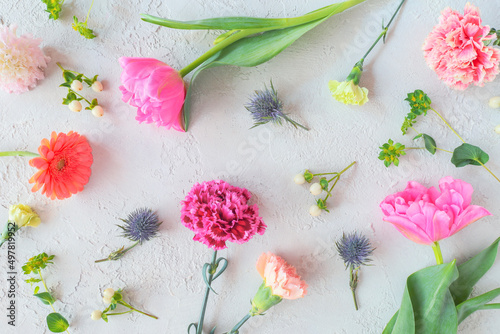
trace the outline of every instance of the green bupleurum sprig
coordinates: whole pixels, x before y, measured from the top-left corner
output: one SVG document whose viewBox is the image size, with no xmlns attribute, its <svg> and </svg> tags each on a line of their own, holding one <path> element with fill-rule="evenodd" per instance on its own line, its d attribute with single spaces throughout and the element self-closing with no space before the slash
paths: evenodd
<svg viewBox="0 0 500 334">
<path fill-rule="evenodd" d="M 53 312 L 49 314 L 46 318 L 48 328 L 51 332 L 58 333 L 65 332 L 69 334 L 68 327 L 69 327 L 69 323 L 61 314 L 56 312 L 53 304 L 57 301 L 50 292 L 42 275 L 42 271 L 50 264 L 53 264 L 54 255 L 48 255 L 44 252 L 29 259 L 22 267 L 23 273 L 27 275 L 33 274 L 38 276 L 31 277 L 25 280 L 25 282 L 30 284 L 33 290 L 34 296 L 38 298 L 43 304 L 48 305 L 52 308 Z M 40 292 L 40 282 L 45 290 L 44 292 Z"/>
<path fill-rule="evenodd" d="M 434 155 L 438 150 L 452 154 L 451 161 L 456 167 L 463 167 L 468 165 L 481 166 L 489 172 L 500 183 L 500 179 L 485 165 L 489 160 L 489 155 L 477 146 L 467 143 L 458 133 L 446 120 L 442 115 L 431 106 L 432 100 L 421 90 L 416 90 L 412 93 L 409 93 L 405 100 L 408 101 L 411 110 L 406 117 L 401 128 L 403 134 L 407 134 L 409 129 L 415 131 L 416 135 L 412 140 L 423 139 L 424 143 L 424 147 L 407 147 L 400 143 L 395 143 L 392 139 L 380 147 L 379 159 L 383 161 L 385 166 L 388 167 L 392 164 L 399 166 L 399 157 L 406 154 L 405 151 L 415 149 L 424 149 Z M 418 116 L 423 115 L 425 116 L 429 110 L 433 111 L 460 140 L 463 143 L 452 151 L 444 149 L 438 147 L 435 140 L 429 134 L 421 133 L 415 129 L 416 120 Z"/>
<path fill-rule="evenodd" d="M 42 4 L 43 2 L 46 6 L 47 8 L 45 11 L 50 14 L 49 19 L 57 20 L 62 9 L 62 5 L 64 4 L 64 0 L 42 0 Z"/>
<path fill-rule="evenodd" d="M 79 22 L 79 19 L 75 16 L 73 16 L 73 21 L 72 26 L 74 30 L 79 32 L 81 36 L 85 37 L 87 39 L 92 39 L 96 37 L 92 29 L 88 28 L 87 23 L 89 18 L 90 12 L 93 6 L 94 0 L 92 0 L 92 2 L 86 17 L 86 20 L 82 22 Z"/>
</svg>

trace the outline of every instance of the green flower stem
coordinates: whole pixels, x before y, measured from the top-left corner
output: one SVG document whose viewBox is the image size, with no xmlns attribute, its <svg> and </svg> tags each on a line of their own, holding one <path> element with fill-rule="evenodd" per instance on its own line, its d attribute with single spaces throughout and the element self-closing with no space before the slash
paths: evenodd
<svg viewBox="0 0 500 334">
<path fill-rule="evenodd" d="M 83 96 L 72 89 L 71 88 L 67 88 L 70 89 L 68 90 L 74 93 L 76 95 L 77 95 L 87 102 L 89 105 L 90 106 L 91 104 L 92 103 Z"/>
<path fill-rule="evenodd" d="M 82 73 L 81 73 L 74 71 L 63 68 L 61 64 L 59 62 L 55 63 L 57 64 L 59 68 L 63 71 L 69 72 L 79 75 L 83 75 L 81 76 L 85 78 L 86 79 L 91 80 L 93 79 L 89 78 Z"/>
<path fill-rule="evenodd" d="M 355 164 L 356 164 L 356 161 L 355 161 L 345 168 L 340 172 L 339 172 L 335 174 L 338 174 L 331 179 L 327 181 L 330 182 L 336 179 L 334 183 L 331 188 L 327 191 L 327 195 L 324 200 L 325 201 L 331 196 L 331 192 L 334 188 L 339 180 L 340 180 L 340 176 L 349 169 Z"/>
<path fill-rule="evenodd" d="M 27 151 L 7 151 L 3 152 L 0 152 L 0 157 L 5 156 L 19 156 L 36 157 L 40 157 L 40 155 L 39 154 Z"/>
<path fill-rule="evenodd" d="M 209 275 L 207 280 L 208 282 L 208 286 L 206 287 L 205 294 L 199 320 L 196 329 L 196 334 L 202 334 L 203 332 L 203 326 L 206 309 L 210 292 L 211 289 L 208 287 L 211 286 L 212 280 L 217 268 L 217 252 L 215 249 L 212 259 L 212 261 L 209 268 Z"/>
<path fill-rule="evenodd" d="M 465 142 L 465 141 L 451 126 L 444 118 L 444 117 L 439 114 L 435 109 L 431 108 L 429 109 L 433 111 L 442 119 L 442 120 L 455 134 L 464 144 Z"/>
<path fill-rule="evenodd" d="M 91 6 L 90 7 L 86 18 L 85 23 L 87 23 L 90 13 L 91 10 L 93 6 L 94 2 L 94 0 L 92 0 Z"/>
<path fill-rule="evenodd" d="M 286 19 L 284 24 L 280 26 L 269 27 L 257 29 L 247 29 L 238 31 L 220 42 L 190 64 L 179 71 L 180 76 L 184 77 L 207 60 L 228 46 L 241 39 L 248 36 L 272 30 L 283 29 L 308 23 L 322 19 L 333 14 L 331 9 L 336 9 L 338 4 L 334 4 L 321 9 L 299 17 Z M 353 6 L 365 1 L 366 0 L 353 0 L 350 2 L 354 2 Z"/>
<path fill-rule="evenodd" d="M 43 278 L 41 273 L 41 269 L 38 269 L 38 273 L 42 282 L 46 292 L 50 294 L 50 293 L 45 282 L 44 278 Z M 48 301 L 54 313 L 57 313 L 54 307 L 52 302 L 49 299 Z M 66 328 L 65 332 L 69 334 L 70 334 L 68 330 Z"/>
<path fill-rule="evenodd" d="M 139 241 L 136 242 L 130 246 L 124 249 L 123 248 L 118 251 L 111 253 L 108 257 L 104 259 L 96 260 L 95 263 L 98 263 L 112 260 L 116 260 L 120 258 L 127 252 L 139 244 Z M 111 255 L 118 255 L 120 256 L 116 258 L 112 258 Z"/>
<path fill-rule="evenodd" d="M 443 264 L 443 259 L 439 242 L 435 241 L 432 245 L 433 250 L 436 258 L 436 262 L 438 265 Z"/>
<path fill-rule="evenodd" d="M 342 170 L 342 171 L 338 173 L 339 177 L 341 175 L 349 169 L 355 164 L 356 164 L 356 161 L 353 162 L 348 166 Z"/>
<path fill-rule="evenodd" d="M 131 310 L 123 312 L 117 313 L 106 313 L 107 316 L 120 315 L 126 314 L 134 312 L 135 311 L 131 309 Z M 103 313 L 105 313 L 104 311 Z"/>
<path fill-rule="evenodd" d="M 244 318 L 234 326 L 228 334 L 237 334 L 239 333 L 239 329 L 251 318 L 251 315 L 250 314 L 246 314 Z"/>
<path fill-rule="evenodd" d="M 356 291 L 358 277 L 357 276 L 357 270 L 355 270 L 351 265 L 350 268 L 350 285 L 354 303 L 356 311 L 358 310 L 358 305 L 355 291 Z"/>
<path fill-rule="evenodd" d="M 427 149 L 424 147 L 407 147 L 409 148 L 405 148 L 405 150 L 418 149 Z M 453 154 L 453 152 L 448 150 L 442 149 L 434 146 L 435 149 L 446 152 L 452 154 Z"/>
<path fill-rule="evenodd" d="M 480 307 L 480 310 L 485 310 L 500 309 L 500 303 L 495 303 L 493 304 L 487 304 Z"/>
<path fill-rule="evenodd" d="M 365 54 L 360 61 L 361 65 L 362 65 L 363 62 L 368 55 L 373 49 L 380 40 L 380 39 L 384 38 L 384 43 L 385 41 L 385 37 L 387 34 L 389 28 L 394 19 L 402 6 L 404 4 L 405 0 L 402 0 L 400 4 L 394 13 L 389 22 L 384 28 L 383 26 L 383 30 L 376 40 L 373 44 Z"/>
<path fill-rule="evenodd" d="M 478 160 L 474 160 L 481 164 L 481 166 L 485 168 L 496 180 L 500 182 L 500 179 L 487 167 L 480 161 Z"/>
<path fill-rule="evenodd" d="M 325 173 L 311 174 L 314 176 L 331 175 L 338 174 L 338 172 L 334 172 L 332 173 Z"/>
<path fill-rule="evenodd" d="M 118 304 L 122 305 L 131 309 L 131 311 L 134 311 L 139 313 L 150 317 L 156 319 L 158 319 L 159 318 L 155 316 L 139 310 L 133 307 L 127 303 L 121 300 L 117 302 Z M 126 311 L 125 313 L 127 313 Z"/>
</svg>

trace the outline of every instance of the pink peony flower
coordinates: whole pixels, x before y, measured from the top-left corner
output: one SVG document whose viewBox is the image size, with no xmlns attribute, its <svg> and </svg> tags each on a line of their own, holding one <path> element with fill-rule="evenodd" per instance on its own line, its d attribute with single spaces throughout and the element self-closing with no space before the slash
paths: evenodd
<svg viewBox="0 0 500 334">
<path fill-rule="evenodd" d="M 440 192 L 433 187 L 427 188 L 414 181 L 410 181 L 404 191 L 388 196 L 380 205 L 384 216 L 384 220 L 391 223 L 407 238 L 418 243 L 428 245 L 451 236 L 482 217 L 491 215 L 485 208 L 474 205 L 470 205 L 473 189 L 470 184 L 460 180 L 455 180 L 451 177 L 444 177 L 439 182 Z"/>
<path fill-rule="evenodd" d="M 9 93 L 14 93 L 19 94 L 27 91 L 37 85 L 37 80 L 41 80 L 45 77 L 43 70 L 46 68 L 50 58 L 44 55 L 39 46 L 41 39 L 35 39 L 29 34 L 18 37 L 16 33 L 17 26 L 13 25 L 9 27 L 0 25 L 0 88 Z"/>
<path fill-rule="evenodd" d="M 257 205 L 248 205 L 247 203 L 251 196 L 249 191 L 241 188 L 235 187 L 223 181 L 218 180 L 195 184 L 182 203 L 181 218 L 183 224 L 195 233 L 194 240 L 201 242 L 214 249 L 219 250 L 227 248 L 226 241 L 234 242 L 240 244 L 247 242 L 257 233 L 261 235 L 265 232 L 266 226 L 261 218 L 258 214 L 258 209 Z"/>
<path fill-rule="evenodd" d="M 477 8 L 467 2 L 463 15 L 449 8 L 444 9 L 439 24 L 435 26 L 425 41 L 423 46 L 424 56 L 428 65 L 432 68 L 445 83 L 455 89 L 465 89 L 472 83 L 478 86 L 483 86 L 485 82 L 493 81 L 495 77 L 499 72 L 500 51 L 494 47 L 485 46 L 483 42 L 493 39 L 494 35 L 489 35 L 490 27 L 481 25 L 481 18 Z"/>
<path fill-rule="evenodd" d="M 176 70 L 158 60 L 151 58 L 136 58 L 120 57 L 119 62 L 123 70 L 121 77 L 122 85 L 120 89 L 123 95 L 122 100 L 137 108 L 137 112 L 136 121 L 150 123 L 154 122 L 159 126 L 164 126 L 168 129 L 173 128 L 178 131 L 185 131 L 183 126 L 182 117 L 182 112 L 186 91 L 183 79 Z"/>
<path fill-rule="evenodd" d="M 280 297 L 284 299 L 289 299 L 291 300 L 301 298 L 305 296 L 307 292 L 307 285 L 296 272 L 296 269 L 280 257 L 269 252 L 267 253 L 263 253 L 258 260 L 256 267 L 258 272 L 265 281 L 265 286 L 272 288 L 272 294 Z"/>
</svg>

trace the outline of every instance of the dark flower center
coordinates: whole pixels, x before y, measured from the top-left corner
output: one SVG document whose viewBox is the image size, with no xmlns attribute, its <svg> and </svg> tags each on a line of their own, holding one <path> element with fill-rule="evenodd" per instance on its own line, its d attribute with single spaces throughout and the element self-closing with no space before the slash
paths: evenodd
<svg viewBox="0 0 500 334">
<path fill-rule="evenodd" d="M 60 159 L 58 162 L 56 167 L 58 171 L 60 171 L 65 167 L 66 163 L 65 159 Z"/>
</svg>

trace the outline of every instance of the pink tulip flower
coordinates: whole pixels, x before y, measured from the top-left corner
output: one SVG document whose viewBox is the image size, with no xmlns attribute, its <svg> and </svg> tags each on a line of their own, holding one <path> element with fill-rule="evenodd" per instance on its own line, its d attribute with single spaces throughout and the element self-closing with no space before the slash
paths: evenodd
<svg viewBox="0 0 500 334">
<path fill-rule="evenodd" d="M 139 122 L 154 123 L 158 126 L 164 126 L 168 129 L 173 128 L 178 131 L 185 132 L 182 119 L 182 114 L 186 91 L 184 82 L 178 71 L 175 70 L 161 61 L 151 58 L 138 58 L 120 57 L 119 62 L 123 70 L 121 77 L 122 85 L 120 89 L 123 95 L 122 100 L 137 108 L 137 114 L 136 118 Z"/>
<path fill-rule="evenodd" d="M 405 190 L 389 196 L 380 204 L 384 216 L 383 220 L 391 223 L 407 238 L 417 243 L 429 245 L 449 237 L 458 232 L 470 224 L 485 216 L 492 215 L 485 208 L 475 205 L 470 205 L 473 189 L 470 184 L 460 180 L 456 180 L 451 177 L 444 177 L 439 182 L 440 192 L 433 187 L 427 188 L 414 181 L 409 182 Z"/>
</svg>

